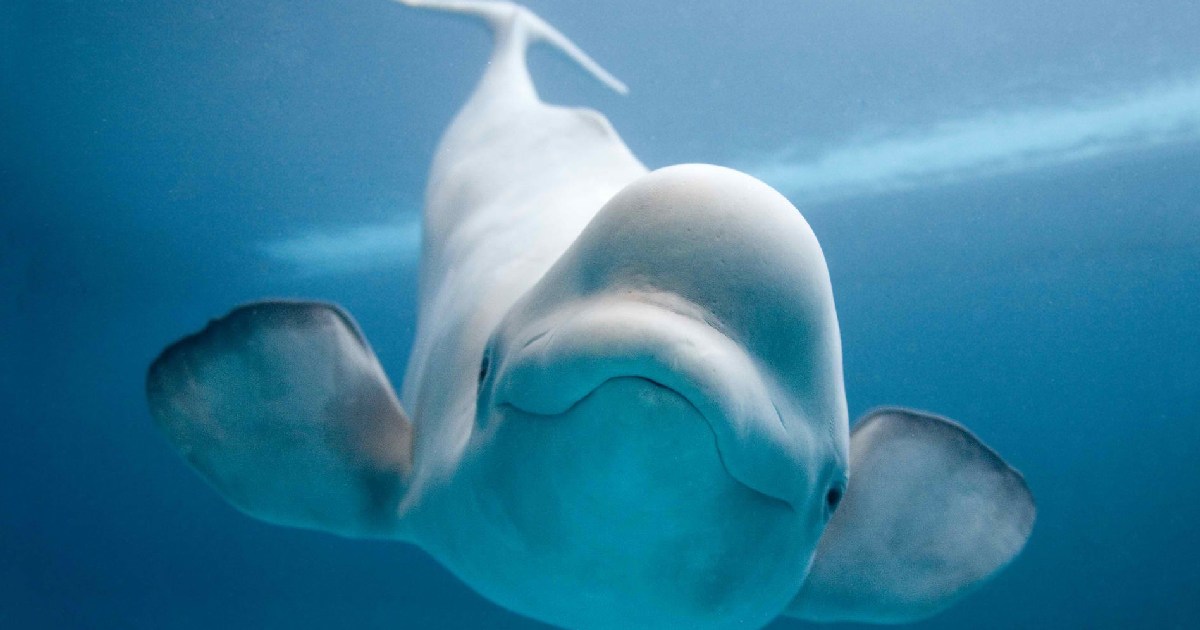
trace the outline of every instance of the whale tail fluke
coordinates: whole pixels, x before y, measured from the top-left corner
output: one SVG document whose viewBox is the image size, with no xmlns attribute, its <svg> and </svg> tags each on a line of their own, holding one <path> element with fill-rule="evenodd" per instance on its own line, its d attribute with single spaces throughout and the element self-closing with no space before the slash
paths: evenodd
<svg viewBox="0 0 1200 630">
<path fill-rule="evenodd" d="M 598 80 L 620 94 L 628 94 L 628 89 L 626 85 L 607 71 L 563 34 L 528 9 L 518 4 L 501 0 L 394 0 L 403 5 L 468 15 L 484 19 L 498 35 L 497 54 L 516 54 L 524 67 L 524 53 L 529 44 L 538 41 L 549 43 L 574 61 Z"/>
</svg>

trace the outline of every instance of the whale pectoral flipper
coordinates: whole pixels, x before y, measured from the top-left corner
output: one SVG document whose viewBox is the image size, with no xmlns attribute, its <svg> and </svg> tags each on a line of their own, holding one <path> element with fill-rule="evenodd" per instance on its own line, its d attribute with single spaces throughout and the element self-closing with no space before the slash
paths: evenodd
<svg viewBox="0 0 1200 630">
<path fill-rule="evenodd" d="M 953 604 L 1009 562 L 1022 549 L 1033 527 L 1036 507 L 1022 476 L 963 427 L 946 419 L 902 409 L 881 409 L 868 414 L 853 430 L 850 448 L 851 476 L 845 496 L 821 538 L 808 579 L 785 614 L 815 621 L 907 622 L 930 616 Z"/>
<path fill-rule="evenodd" d="M 223 497 L 247 514 L 278 524 L 322 529 L 349 536 L 397 536 L 401 525 L 397 509 L 405 489 L 412 459 L 412 429 L 379 363 L 350 316 L 335 306 L 317 303 L 273 301 L 244 305 L 167 348 L 151 365 L 147 378 L 147 395 L 154 420 L 181 454 Z"/>
</svg>

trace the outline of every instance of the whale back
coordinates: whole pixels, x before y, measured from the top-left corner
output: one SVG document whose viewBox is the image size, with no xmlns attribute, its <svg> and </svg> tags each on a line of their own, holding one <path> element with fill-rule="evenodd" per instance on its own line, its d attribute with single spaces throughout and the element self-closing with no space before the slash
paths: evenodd
<svg viewBox="0 0 1200 630">
<path fill-rule="evenodd" d="M 413 5 L 457 12 L 484 19 L 495 31 L 495 44 L 484 75 L 439 142 L 430 172 L 424 210 L 417 332 L 400 397 L 417 424 L 414 469 L 415 483 L 452 473 L 471 435 L 476 377 L 486 341 L 505 313 L 556 261 L 610 197 L 646 171 L 602 115 L 590 109 L 553 106 L 540 101 L 526 65 L 526 48 L 536 41 L 549 42 L 619 92 L 625 88 L 554 29 L 523 7 L 495 2 L 405 2 Z"/>
</svg>

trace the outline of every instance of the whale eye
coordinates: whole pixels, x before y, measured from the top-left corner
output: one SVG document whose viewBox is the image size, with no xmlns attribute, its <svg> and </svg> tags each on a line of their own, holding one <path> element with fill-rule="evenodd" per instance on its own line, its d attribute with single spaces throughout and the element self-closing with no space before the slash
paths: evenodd
<svg viewBox="0 0 1200 630">
<path fill-rule="evenodd" d="M 827 508 L 827 513 L 831 515 L 836 510 L 844 495 L 844 490 L 840 485 L 831 487 L 827 492 L 825 499 Z"/>
<path fill-rule="evenodd" d="M 482 384 L 486 378 L 489 372 L 490 364 L 490 356 L 487 354 L 485 354 L 482 360 L 479 370 L 478 378 L 478 382 Z"/>
</svg>

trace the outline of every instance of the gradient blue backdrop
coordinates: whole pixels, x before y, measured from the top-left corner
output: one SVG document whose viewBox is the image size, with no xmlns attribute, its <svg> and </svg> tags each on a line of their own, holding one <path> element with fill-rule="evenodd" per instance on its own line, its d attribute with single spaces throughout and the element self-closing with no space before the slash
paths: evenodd
<svg viewBox="0 0 1200 630">
<path fill-rule="evenodd" d="M 481 27 L 375 0 L 312 3 L 257 0 L 71 2 L 5 0 L 0 9 L 0 419 L 0 628 L 261 628 L 536 627 L 474 595 L 416 548 L 264 526 L 229 509 L 186 468 L 151 426 L 142 395 L 143 370 L 164 345 L 238 303 L 270 295 L 340 301 L 357 316 L 395 382 L 401 379 L 413 329 L 414 253 L 349 274 L 304 272 L 263 254 L 262 244 L 309 231 L 391 221 L 418 212 L 427 164 L 439 134 L 480 73 L 490 43 Z M 1185 128 L 1178 139 L 1130 145 L 1084 159 L 815 202 L 794 196 L 826 248 L 842 325 L 851 414 L 885 403 L 927 408 L 962 420 L 1024 472 L 1039 502 L 1039 520 L 1026 552 L 991 585 L 923 628 L 1192 628 L 1200 617 L 1200 250 L 1200 141 Z M 965 119 L 1123 94 L 1167 81 L 1200 80 L 1200 9 L 1194 3 L 852 2 L 542 2 L 529 3 L 633 88 L 628 98 L 612 95 L 553 54 L 535 53 L 533 67 L 548 100 L 598 107 L 650 167 L 686 161 L 749 163 L 777 154 L 819 155 L 844 144 Z"/>
</svg>

